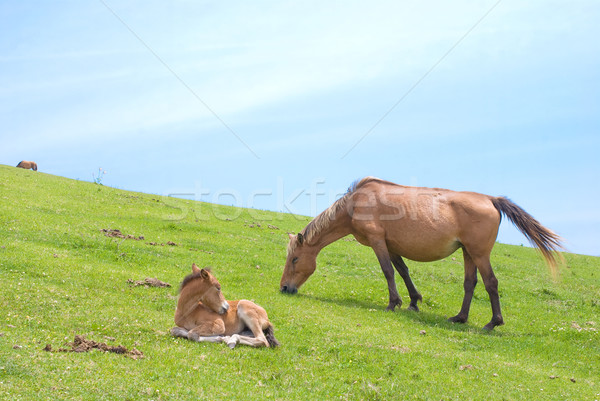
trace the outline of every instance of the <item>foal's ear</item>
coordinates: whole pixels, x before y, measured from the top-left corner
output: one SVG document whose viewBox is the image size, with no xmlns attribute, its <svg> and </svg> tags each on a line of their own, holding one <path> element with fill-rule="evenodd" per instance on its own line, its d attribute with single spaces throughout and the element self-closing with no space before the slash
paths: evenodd
<svg viewBox="0 0 600 401">
<path fill-rule="evenodd" d="M 195 263 L 193 263 L 192 268 L 192 272 L 195 273 L 199 273 L 200 271 L 200 270 Z"/>
<path fill-rule="evenodd" d="M 202 278 L 205 279 L 209 278 L 209 274 L 207 270 L 205 269 L 201 269 L 200 272 Z"/>
<path fill-rule="evenodd" d="M 297 236 L 298 241 L 300 245 L 302 245 L 304 241 L 304 236 L 300 233 L 298 233 Z"/>
</svg>

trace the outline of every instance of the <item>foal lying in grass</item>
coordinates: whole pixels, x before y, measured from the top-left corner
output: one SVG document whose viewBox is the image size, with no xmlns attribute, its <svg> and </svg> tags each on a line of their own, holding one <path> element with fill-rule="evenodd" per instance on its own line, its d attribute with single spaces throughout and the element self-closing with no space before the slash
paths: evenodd
<svg viewBox="0 0 600 401">
<path fill-rule="evenodd" d="M 274 347 L 280 345 L 273 335 L 273 325 L 269 322 L 267 314 L 263 308 L 248 300 L 226 301 L 221 291 L 221 286 L 214 276 L 206 269 L 200 269 L 193 263 L 191 274 L 184 278 L 180 287 L 180 293 L 175 316 L 176 327 L 170 330 L 173 336 L 186 338 L 200 342 L 225 342 L 232 350 L 238 343 L 255 347 Z"/>
</svg>

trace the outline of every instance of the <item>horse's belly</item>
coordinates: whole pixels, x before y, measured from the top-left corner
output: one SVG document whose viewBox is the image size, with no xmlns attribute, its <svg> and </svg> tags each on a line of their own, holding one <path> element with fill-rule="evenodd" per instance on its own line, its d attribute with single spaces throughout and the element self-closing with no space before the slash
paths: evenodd
<svg viewBox="0 0 600 401">
<path fill-rule="evenodd" d="M 422 240 L 415 239 L 406 241 L 387 240 L 387 244 L 389 252 L 396 254 L 411 260 L 423 262 L 429 262 L 442 259 L 454 253 L 457 249 L 461 247 L 461 243 L 455 238 L 435 238 L 435 240 L 431 240 L 420 239 Z"/>
</svg>

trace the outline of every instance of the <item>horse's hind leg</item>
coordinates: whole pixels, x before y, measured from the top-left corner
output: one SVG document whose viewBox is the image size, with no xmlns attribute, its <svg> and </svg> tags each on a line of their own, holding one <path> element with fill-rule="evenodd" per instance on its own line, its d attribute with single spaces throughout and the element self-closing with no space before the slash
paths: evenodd
<svg viewBox="0 0 600 401">
<path fill-rule="evenodd" d="M 493 272 L 489 257 L 489 256 L 479 259 L 475 259 L 475 262 L 480 273 L 486 289 L 489 295 L 492 311 L 492 318 L 490 322 L 484 326 L 484 329 L 491 330 L 495 327 L 504 324 L 503 318 L 501 312 L 498 289 L 498 281 Z"/>
<path fill-rule="evenodd" d="M 239 343 L 255 347 L 260 347 L 264 346 L 269 347 L 269 343 L 264 334 L 263 329 L 268 323 L 267 313 L 259 306 L 249 301 L 241 300 L 238 304 L 237 314 L 240 319 L 252 333 L 255 337 L 243 336 L 239 336 Z"/>
<path fill-rule="evenodd" d="M 464 296 L 462 306 L 460 312 L 455 316 L 448 319 L 450 322 L 459 323 L 467 323 L 471 303 L 475 287 L 477 283 L 477 268 L 470 255 L 465 248 L 463 248 L 464 266 Z"/>
<path fill-rule="evenodd" d="M 239 344 L 246 345 L 253 347 L 269 347 L 268 342 L 264 342 L 260 339 L 255 337 L 238 335 L 236 333 L 237 340 Z M 232 347 L 230 346 L 230 348 L 234 348 Z"/>
<path fill-rule="evenodd" d="M 458 315 L 450 319 L 450 321 L 465 322 L 468 316 L 469 309 L 475 286 L 477 282 L 476 272 L 479 271 L 490 299 L 492 311 L 492 318 L 490 322 L 484 326 L 484 329 L 491 330 L 495 327 L 504 324 L 500 305 L 498 289 L 498 281 L 494 274 L 490 260 L 490 251 L 475 252 L 464 247 L 463 252 L 465 256 L 465 295 L 462 308 Z"/>
<path fill-rule="evenodd" d="M 402 257 L 398 255 L 390 254 L 391 260 L 396 269 L 404 281 L 405 284 L 410 296 L 411 300 L 408 310 L 420 311 L 417 304 L 419 300 L 422 302 L 422 297 L 414 285 L 411 278 L 409 274 L 409 270 Z"/>
</svg>

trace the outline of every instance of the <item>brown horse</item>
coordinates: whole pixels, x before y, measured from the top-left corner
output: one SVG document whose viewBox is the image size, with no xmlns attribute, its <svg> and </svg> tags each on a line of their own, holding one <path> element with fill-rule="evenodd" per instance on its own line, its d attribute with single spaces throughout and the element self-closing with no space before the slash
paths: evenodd
<svg viewBox="0 0 600 401">
<path fill-rule="evenodd" d="M 31 169 L 35 171 L 37 171 L 37 165 L 35 162 L 31 161 L 21 161 L 16 167 L 22 168 L 25 169 Z"/>
<path fill-rule="evenodd" d="M 462 248 L 464 257 L 464 298 L 460 312 L 448 320 L 464 324 L 467 320 L 471 302 L 479 271 L 491 301 L 492 319 L 484 328 L 491 330 L 496 326 L 504 324 L 499 301 L 498 284 L 490 262 L 490 255 L 496 240 L 502 213 L 539 249 L 554 273 L 557 268 L 553 252 L 562 248 L 560 237 L 542 225 L 525 211 L 505 197 L 496 197 L 470 192 L 459 192 L 435 188 L 407 187 L 371 177 L 367 177 L 351 186 L 346 194 L 309 223 L 298 235 L 290 235 L 286 262 L 280 285 L 281 292 L 294 294 L 316 269 L 316 258 L 321 249 L 350 233 L 362 244 L 370 247 L 374 250 L 388 284 L 389 300 L 387 310 L 392 311 L 402 303 L 394 279 L 394 266 L 403 279 L 411 300 L 409 309 L 418 311 L 417 302 L 422 300 L 422 296 L 414 286 L 403 258 L 424 262 L 439 260 Z"/>
<path fill-rule="evenodd" d="M 181 284 L 179 298 L 175 314 L 175 322 L 177 326 L 171 329 L 171 335 L 178 337 L 183 337 L 200 342 L 225 342 L 230 348 L 234 348 L 238 343 L 255 347 L 274 347 L 280 344 L 274 337 L 273 326 L 269 320 L 266 312 L 263 308 L 248 300 L 231 301 L 227 302 L 222 294 L 220 284 L 208 270 L 199 268 L 193 263 L 192 274 L 185 277 Z"/>
</svg>

